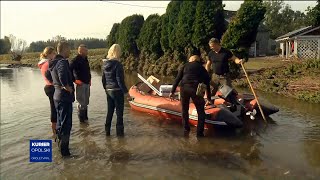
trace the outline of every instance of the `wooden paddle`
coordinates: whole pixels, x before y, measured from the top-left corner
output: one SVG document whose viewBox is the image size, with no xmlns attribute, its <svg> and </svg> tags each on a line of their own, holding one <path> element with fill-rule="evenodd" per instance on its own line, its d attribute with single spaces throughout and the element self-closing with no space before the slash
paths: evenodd
<svg viewBox="0 0 320 180">
<path fill-rule="evenodd" d="M 252 86 L 246 71 L 244 66 L 242 62 L 240 63 L 244 72 L 250 87 L 253 94 L 256 100 L 260 111 L 263 118 L 265 122 L 266 123 L 267 123 L 264 113 L 259 102 L 255 92 Z"/>
</svg>

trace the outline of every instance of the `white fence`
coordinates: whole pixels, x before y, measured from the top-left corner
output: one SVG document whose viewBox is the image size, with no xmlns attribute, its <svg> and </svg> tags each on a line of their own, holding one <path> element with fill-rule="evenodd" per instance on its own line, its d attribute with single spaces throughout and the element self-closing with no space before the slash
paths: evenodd
<svg viewBox="0 0 320 180">
<path fill-rule="evenodd" d="M 320 37 L 316 38 L 301 38 L 297 39 L 297 54 L 299 58 L 306 59 L 319 59 L 320 57 Z"/>
</svg>

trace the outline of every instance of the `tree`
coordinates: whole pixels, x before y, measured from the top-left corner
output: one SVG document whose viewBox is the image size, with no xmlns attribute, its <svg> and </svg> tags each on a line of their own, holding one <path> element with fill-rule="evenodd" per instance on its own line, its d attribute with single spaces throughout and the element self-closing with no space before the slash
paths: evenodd
<svg viewBox="0 0 320 180">
<path fill-rule="evenodd" d="M 167 14 L 166 13 L 161 16 L 161 35 L 160 40 L 161 48 L 163 52 L 167 52 L 170 49 L 169 44 L 169 36 L 168 27 L 169 19 Z M 170 1 L 169 5 L 171 3 Z"/>
<path fill-rule="evenodd" d="M 29 52 L 41 52 L 47 45 L 47 43 L 43 41 L 38 41 L 34 42 L 31 42 L 28 49 Z"/>
<path fill-rule="evenodd" d="M 66 38 L 61 36 L 62 35 L 58 35 L 54 37 L 53 36 L 52 41 L 56 42 L 65 41 L 66 41 Z"/>
<path fill-rule="evenodd" d="M 166 13 L 168 17 L 167 31 L 168 35 L 168 43 L 171 50 L 175 49 L 176 39 L 177 41 L 176 35 L 176 31 L 178 20 L 178 16 L 180 11 L 180 7 L 183 2 L 184 1 L 171 1 L 168 5 L 166 12 Z"/>
<path fill-rule="evenodd" d="M 280 11 L 284 5 L 283 0 L 277 0 L 273 1 L 264 1 L 264 4 L 266 8 L 265 18 L 264 23 L 271 32 L 270 38 L 274 39 L 282 35 L 281 33 L 280 27 L 283 25 L 282 18 L 280 18 Z"/>
<path fill-rule="evenodd" d="M 313 8 L 310 7 L 310 5 L 307 9 L 307 21 L 309 25 L 315 26 L 319 26 L 320 24 L 320 0 L 317 0 L 317 5 Z"/>
<path fill-rule="evenodd" d="M 11 50 L 10 48 L 13 58 L 12 56 L 13 60 L 20 61 L 24 52 L 25 52 L 26 46 L 27 44 L 25 40 L 18 38 L 11 34 L 9 35 L 9 39 L 11 46 Z"/>
<path fill-rule="evenodd" d="M 195 21 L 194 15 L 196 12 L 196 7 L 197 1 L 183 1 L 180 7 L 180 13 L 179 11 L 178 21 L 175 30 L 175 38 L 173 38 L 170 47 L 179 51 L 180 52 L 184 52 L 186 47 L 187 48 L 188 48 L 192 46 L 191 40 L 193 33 L 193 27 L 194 19 Z M 169 40 L 169 45 L 170 43 L 170 38 Z"/>
<path fill-rule="evenodd" d="M 106 46 L 107 41 L 105 39 L 89 38 L 85 38 L 81 39 L 70 39 L 66 40 L 69 44 L 72 50 L 73 49 L 77 49 L 80 44 L 85 44 L 90 49 L 103 48 L 107 47 Z M 29 52 L 39 52 L 43 51 L 44 48 L 48 46 L 56 47 L 56 46 L 60 40 L 65 39 L 67 38 L 57 38 L 57 36 L 50 39 L 49 39 L 46 41 L 41 41 L 31 42 L 28 49 Z"/>
<path fill-rule="evenodd" d="M 119 27 L 119 38 L 118 40 L 121 47 L 125 55 L 133 54 L 133 55 L 137 56 L 139 52 L 139 50 L 136 43 L 137 40 L 144 22 L 144 17 L 141 15 L 140 15 L 134 14 L 136 15 L 129 16 L 122 20 L 122 21 Z"/>
<path fill-rule="evenodd" d="M 108 36 L 107 37 L 107 46 L 108 48 L 112 46 L 112 45 L 118 41 L 118 32 L 120 24 L 121 23 L 114 23 L 110 32 Z"/>
<path fill-rule="evenodd" d="M 225 48 L 232 49 L 233 53 L 240 58 L 247 58 L 249 48 L 256 38 L 257 32 L 261 21 L 263 20 L 266 10 L 261 1 L 245 1 L 242 4 L 235 17 L 230 23 L 227 30 L 224 34 L 222 38 L 222 44 Z M 234 78 L 238 76 L 240 72 L 240 67 L 233 62 L 231 62 L 231 74 Z"/>
<path fill-rule="evenodd" d="M 9 37 L 5 36 L 4 39 L 0 39 L 0 54 L 5 54 L 9 53 L 11 47 L 11 43 L 10 42 Z"/>
<path fill-rule="evenodd" d="M 208 41 L 213 37 L 220 39 L 221 39 L 222 36 L 226 29 L 223 11 L 223 5 L 221 0 L 215 1 L 206 0 L 204 1 L 198 1 L 197 3 L 195 16 L 195 20 L 193 26 L 193 30 L 194 32 L 192 36 L 192 45 L 198 48 L 203 47 L 207 47 Z"/>
<path fill-rule="evenodd" d="M 302 13 L 304 12 L 299 11 L 295 11 L 293 16 L 292 25 L 293 30 L 295 30 L 301 28 L 305 26 L 307 26 L 306 17 L 307 19 L 306 14 Z"/>
<path fill-rule="evenodd" d="M 153 14 L 148 16 L 141 29 L 138 40 L 137 39 L 138 48 L 143 51 L 147 51 L 147 52 L 156 54 L 158 56 L 162 55 L 163 52 L 162 51 L 160 42 L 161 32 L 161 19 L 159 15 L 157 14 Z"/>
<path fill-rule="evenodd" d="M 274 39 L 289 32 L 303 27 L 307 25 L 306 20 L 305 21 L 306 17 L 305 14 L 299 11 L 294 11 L 292 10 L 290 5 L 284 3 L 283 0 L 278 0 L 274 1 L 265 1 L 264 4 L 266 6 L 266 10 L 264 23 L 271 32 L 271 38 Z"/>
</svg>

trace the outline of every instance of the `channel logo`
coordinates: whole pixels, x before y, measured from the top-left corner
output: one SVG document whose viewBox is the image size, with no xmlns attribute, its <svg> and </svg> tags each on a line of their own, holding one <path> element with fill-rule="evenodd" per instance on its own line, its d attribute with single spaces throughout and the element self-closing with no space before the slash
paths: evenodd
<svg viewBox="0 0 320 180">
<path fill-rule="evenodd" d="M 52 162 L 52 140 L 30 140 L 30 162 Z"/>
</svg>

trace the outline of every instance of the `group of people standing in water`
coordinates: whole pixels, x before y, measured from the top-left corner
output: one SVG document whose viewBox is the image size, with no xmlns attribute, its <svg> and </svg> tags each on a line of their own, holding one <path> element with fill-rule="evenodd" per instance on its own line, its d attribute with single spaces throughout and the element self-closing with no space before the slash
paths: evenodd
<svg viewBox="0 0 320 180">
<path fill-rule="evenodd" d="M 58 146 L 62 156 L 70 156 L 69 146 L 70 134 L 72 127 L 72 121 L 73 103 L 76 99 L 77 103 L 78 118 L 80 122 L 84 123 L 88 121 L 88 108 L 90 95 L 91 77 L 90 68 L 88 58 L 88 49 L 86 45 L 82 44 L 78 46 L 78 53 L 76 57 L 72 59 L 69 64 L 68 59 L 70 55 L 71 49 L 68 43 L 64 41 L 58 43 L 56 51 L 53 47 L 46 47 L 40 55 L 40 59 L 38 66 L 45 81 L 45 85 L 44 90 L 49 99 L 51 112 L 51 121 L 53 134 L 58 141 Z M 118 136 L 124 136 L 123 116 L 124 102 L 124 97 L 128 92 L 124 82 L 124 73 L 122 64 L 118 61 L 121 55 L 121 50 L 119 44 L 115 44 L 108 50 L 107 60 L 103 60 L 104 63 L 103 67 L 104 69 L 102 79 L 103 86 L 106 92 L 108 104 L 108 111 L 105 125 L 106 131 L 106 135 L 110 137 L 110 129 L 114 110 L 116 109 L 117 119 L 116 131 Z"/>
<path fill-rule="evenodd" d="M 58 43 L 56 51 L 53 47 L 46 47 L 40 55 L 40 60 L 38 64 L 45 82 L 44 90 L 49 99 L 51 112 L 51 121 L 53 134 L 58 141 L 58 146 L 62 156 L 70 156 L 69 146 L 70 134 L 72 126 L 72 120 L 73 102 L 77 100 L 78 117 L 80 122 L 83 123 L 88 121 L 88 108 L 90 95 L 91 77 L 90 68 L 88 58 L 88 50 L 87 46 L 83 44 L 79 45 L 77 56 L 69 62 L 68 59 L 70 55 L 71 49 L 66 40 Z M 172 98 L 175 91 L 179 83 L 181 88 L 180 92 L 181 96 L 182 111 L 182 116 L 185 133 L 189 133 L 190 129 L 189 122 L 189 113 L 188 115 L 190 97 L 192 99 L 196 107 L 198 114 L 197 136 L 203 136 L 205 116 L 204 106 L 212 103 L 211 98 L 210 81 L 211 65 L 214 64 L 213 72 L 214 72 L 213 78 L 216 90 L 219 83 L 227 83 L 231 85 L 229 75 L 228 77 L 229 69 L 228 61 L 233 60 L 239 64 L 243 61 L 236 57 L 228 50 L 222 47 L 218 39 L 213 38 L 209 41 L 209 45 L 212 51 L 208 54 L 209 58 L 205 67 L 203 65 L 200 60 L 200 51 L 195 51 L 189 59 L 189 62 L 185 64 L 178 74 L 169 97 Z M 124 103 L 125 97 L 129 97 L 127 88 L 124 81 L 124 70 L 122 65 L 119 61 L 122 53 L 120 45 L 114 43 L 109 49 L 106 59 L 103 59 L 102 74 L 102 84 L 106 93 L 107 101 L 107 113 L 105 125 L 106 136 L 110 136 L 111 123 L 115 109 L 117 117 L 116 127 L 116 136 L 124 136 L 124 126 L 123 119 Z M 207 99 L 206 102 L 203 97 L 195 95 L 199 83 L 203 83 L 207 85 L 207 89 L 206 93 Z"/>
</svg>

